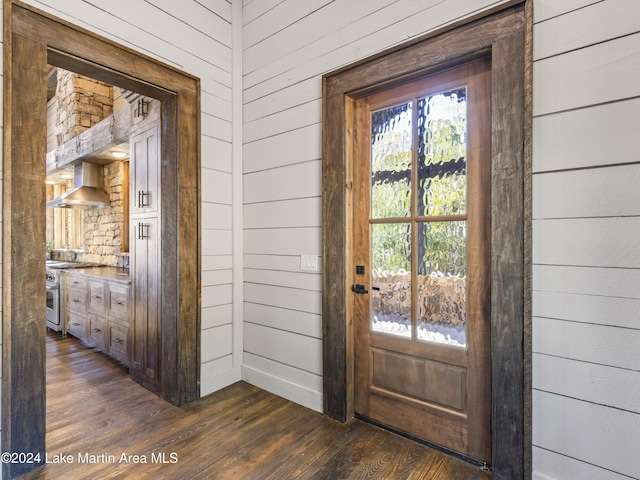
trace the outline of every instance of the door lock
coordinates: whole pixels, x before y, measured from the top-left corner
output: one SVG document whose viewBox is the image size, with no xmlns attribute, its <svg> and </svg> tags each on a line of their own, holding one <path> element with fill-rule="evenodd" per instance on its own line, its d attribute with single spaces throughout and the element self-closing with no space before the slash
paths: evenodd
<svg viewBox="0 0 640 480">
<path fill-rule="evenodd" d="M 353 284 L 351 288 L 354 293 L 361 294 L 368 294 L 368 290 L 364 288 L 366 287 L 365 286 L 361 284 Z"/>
</svg>

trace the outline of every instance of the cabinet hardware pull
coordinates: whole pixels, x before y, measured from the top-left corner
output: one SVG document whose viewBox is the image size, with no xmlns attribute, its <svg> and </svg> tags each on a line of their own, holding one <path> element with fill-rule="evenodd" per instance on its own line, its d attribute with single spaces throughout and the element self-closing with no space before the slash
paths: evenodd
<svg viewBox="0 0 640 480">
<path fill-rule="evenodd" d="M 150 200 L 149 202 L 150 192 L 146 191 L 140 191 L 142 190 L 138 191 L 138 208 L 142 208 L 150 206 Z"/>
<path fill-rule="evenodd" d="M 92 295 L 93 298 L 100 299 L 101 297 L 102 296 L 96 295 Z"/>
<path fill-rule="evenodd" d="M 113 302 L 117 305 L 124 305 L 124 303 L 119 301 L 115 301 Z"/>
<path fill-rule="evenodd" d="M 81 324 L 77 323 L 71 323 L 72 326 L 78 326 Z"/>
<path fill-rule="evenodd" d="M 95 328 L 92 330 L 97 333 L 102 331 L 100 330 L 102 329 Z"/>
<path fill-rule="evenodd" d="M 138 240 L 142 240 L 150 238 L 149 234 L 149 230 L 150 225 L 139 222 L 138 225 Z M 146 233 L 145 231 L 146 228 Z"/>
<path fill-rule="evenodd" d="M 118 338 L 114 338 L 113 341 L 116 343 L 121 343 L 122 341 L 122 340 Z"/>
</svg>

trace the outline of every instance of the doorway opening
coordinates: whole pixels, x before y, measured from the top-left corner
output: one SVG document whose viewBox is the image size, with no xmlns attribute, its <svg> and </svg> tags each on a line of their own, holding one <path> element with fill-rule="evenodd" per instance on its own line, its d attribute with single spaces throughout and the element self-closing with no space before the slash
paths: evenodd
<svg viewBox="0 0 640 480">
<path fill-rule="evenodd" d="M 490 138 L 487 146 L 490 150 L 489 252 L 490 289 L 489 312 L 490 376 L 481 387 L 490 389 L 490 450 L 490 465 L 496 478 L 528 478 L 530 474 L 531 435 L 529 418 L 531 402 L 530 387 L 530 282 L 530 196 L 527 185 L 530 180 L 530 74 L 526 66 L 530 59 L 526 39 L 531 30 L 531 3 L 514 1 L 421 38 L 324 76 L 323 81 L 323 276 L 324 413 L 338 420 L 347 421 L 357 412 L 358 397 L 362 392 L 354 367 L 361 337 L 357 331 L 358 302 L 363 302 L 364 293 L 382 285 L 367 284 L 367 264 L 357 261 L 358 251 L 368 251 L 369 245 L 355 245 L 354 219 L 358 205 L 355 195 L 358 148 L 363 148 L 357 136 L 358 102 L 384 91 L 485 58 L 490 64 Z M 377 327 L 394 329 L 403 323 L 398 332 L 413 336 L 422 324 L 431 323 L 424 314 L 402 320 L 394 313 L 383 318 L 390 325 Z M 382 365 L 420 373 L 426 371 L 412 358 L 374 354 L 370 358 Z M 405 220 L 398 218 L 383 220 L 369 217 L 370 229 L 389 232 Z M 462 385 L 463 371 L 430 364 L 428 370 L 440 380 L 437 371 L 456 372 Z M 457 214 L 446 216 L 445 220 L 463 229 Z M 408 381 L 403 387 L 414 394 L 419 382 Z M 416 239 L 420 234 L 417 224 L 428 222 L 416 218 L 412 230 Z M 397 390 L 398 385 L 381 375 L 378 380 L 387 381 L 390 390 Z M 370 294 L 365 302 L 368 311 L 376 307 Z M 438 345 L 432 351 L 463 348 Z M 376 179 L 371 175 L 369 188 L 374 188 Z M 373 322 L 369 321 L 367 327 L 372 336 Z M 461 399 L 461 395 L 450 395 L 449 399 Z M 399 411 L 387 408 L 392 416 Z M 421 267 L 412 259 L 413 268 Z M 393 342 L 403 341 L 401 334 Z M 420 296 L 414 292 L 414 302 Z"/>
<path fill-rule="evenodd" d="M 4 43 L 4 96 L 3 283 L 2 451 L 39 453 L 41 460 L 28 464 L 3 464 L 3 475 L 12 478 L 39 466 L 45 455 L 45 328 L 46 302 L 35 301 L 45 289 L 45 232 L 46 78 L 51 64 L 162 101 L 162 135 L 160 177 L 163 201 L 159 214 L 163 227 L 159 249 L 163 265 L 159 283 L 162 338 L 158 349 L 162 359 L 158 392 L 166 401 L 181 406 L 199 397 L 200 273 L 199 269 L 200 141 L 200 85 L 198 79 L 141 54 L 16 1 L 4 1 L 5 38 Z"/>
</svg>

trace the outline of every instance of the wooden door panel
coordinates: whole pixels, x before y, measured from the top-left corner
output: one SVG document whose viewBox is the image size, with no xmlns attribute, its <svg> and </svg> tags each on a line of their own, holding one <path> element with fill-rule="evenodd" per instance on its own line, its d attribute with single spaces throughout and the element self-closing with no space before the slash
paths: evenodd
<svg viewBox="0 0 640 480">
<path fill-rule="evenodd" d="M 490 214 L 490 63 L 484 58 L 397 87 L 361 98 L 355 104 L 353 255 L 355 279 L 365 287 L 354 294 L 354 404 L 356 413 L 399 430 L 482 461 L 491 460 L 490 411 Z"/>
<path fill-rule="evenodd" d="M 158 220 L 154 217 L 138 219 L 134 224 L 134 232 L 132 257 L 134 270 L 133 281 L 133 292 L 132 347 L 131 374 L 134 379 L 153 391 L 159 391 L 159 381 L 160 315 L 160 304 L 158 280 L 160 267 L 158 263 L 160 233 L 158 229 Z"/>
<path fill-rule="evenodd" d="M 392 391 L 447 408 L 462 412 L 466 410 L 466 368 L 396 352 L 392 352 L 372 347 L 371 352 L 372 377 L 370 381 L 371 387 Z"/>
<path fill-rule="evenodd" d="M 132 155 L 131 185 L 132 185 L 131 213 L 133 214 L 157 212 L 159 207 L 159 187 L 160 183 L 159 150 L 159 132 L 158 126 L 155 126 L 131 136 L 130 142 Z"/>
<path fill-rule="evenodd" d="M 369 403 L 371 413 L 368 417 L 385 425 L 389 425 L 389 419 L 393 418 L 393 427 L 405 432 L 422 431 L 429 432 L 427 441 L 462 453 L 468 450 L 468 421 L 465 415 L 455 415 L 449 410 L 439 410 L 416 399 L 408 398 L 387 392 L 382 392 L 374 389 L 371 393 Z"/>
</svg>

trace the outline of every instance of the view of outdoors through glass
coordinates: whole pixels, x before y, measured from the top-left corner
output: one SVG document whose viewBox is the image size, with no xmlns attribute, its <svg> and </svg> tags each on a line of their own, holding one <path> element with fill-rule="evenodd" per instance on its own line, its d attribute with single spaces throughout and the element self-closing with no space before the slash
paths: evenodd
<svg viewBox="0 0 640 480">
<path fill-rule="evenodd" d="M 372 289 L 372 329 L 378 332 L 459 346 L 466 346 L 466 257 L 467 234 L 466 210 L 467 204 L 466 166 L 466 88 L 458 88 L 373 112 L 371 118 L 371 221 Z"/>
</svg>

